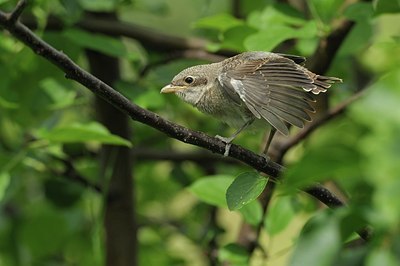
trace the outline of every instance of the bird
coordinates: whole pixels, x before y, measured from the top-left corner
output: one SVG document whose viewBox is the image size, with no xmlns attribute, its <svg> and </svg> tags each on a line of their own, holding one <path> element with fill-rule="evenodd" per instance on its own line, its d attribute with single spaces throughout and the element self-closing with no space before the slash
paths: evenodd
<svg viewBox="0 0 400 266">
<path fill-rule="evenodd" d="M 260 120 L 270 125 L 271 129 L 264 152 L 265 156 L 274 134 L 277 131 L 287 136 L 289 132 L 289 124 L 303 129 L 305 121 L 311 121 L 310 113 L 316 112 L 311 103 L 316 101 L 314 95 L 326 92 L 334 83 L 343 82 L 340 78 L 318 75 L 304 67 L 306 59 L 301 56 L 260 51 L 244 52 L 219 62 L 194 66 L 184 69 L 174 77 L 170 83 L 161 89 L 160 93 L 174 93 L 184 101 L 194 106 L 202 112 L 210 115 L 226 123 L 230 126 L 238 130 L 230 137 L 215 136 L 226 143 L 224 155 L 228 157 L 230 145 L 236 136 L 256 120 Z"/>
</svg>

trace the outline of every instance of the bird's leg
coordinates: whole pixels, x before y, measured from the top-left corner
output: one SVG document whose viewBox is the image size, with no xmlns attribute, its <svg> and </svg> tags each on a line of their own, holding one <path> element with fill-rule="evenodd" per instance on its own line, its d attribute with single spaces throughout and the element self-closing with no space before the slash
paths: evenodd
<svg viewBox="0 0 400 266">
<path fill-rule="evenodd" d="M 268 161 L 268 150 L 272 141 L 273 138 L 276 132 L 276 129 L 273 127 L 272 126 L 266 143 L 263 153 L 263 154 L 266 158 Z"/>
<path fill-rule="evenodd" d="M 254 120 L 255 119 L 250 119 L 237 130 L 232 136 L 228 137 L 224 137 L 217 135 L 215 137 L 226 143 L 224 155 L 224 157 L 227 157 L 229 155 L 229 151 L 233 140 L 237 137 L 238 134 L 249 126 Z"/>
</svg>

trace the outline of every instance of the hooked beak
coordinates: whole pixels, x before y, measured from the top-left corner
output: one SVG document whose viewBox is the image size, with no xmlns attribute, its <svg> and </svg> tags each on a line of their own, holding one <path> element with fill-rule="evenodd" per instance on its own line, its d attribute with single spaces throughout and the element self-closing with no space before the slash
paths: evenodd
<svg viewBox="0 0 400 266">
<path fill-rule="evenodd" d="M 185 86 L 181 86 L 169 84 L 167 85 L 161 89 L 160 93 L 172 93 L 188 88 Z"/>
</svg>

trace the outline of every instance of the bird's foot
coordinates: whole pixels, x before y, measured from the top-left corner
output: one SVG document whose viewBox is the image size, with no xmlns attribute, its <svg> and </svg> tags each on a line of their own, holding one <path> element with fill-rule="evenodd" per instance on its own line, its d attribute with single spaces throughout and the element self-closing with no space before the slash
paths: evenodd
<svg viewBox="0 0 400 266">
<path fill-rule="evenodd" d="M 220 140 L 224 142 L 225 144 L 226 142 L 225 150 L 223 156 L 225 157 L 229 156 L 229 153 L 232 143 L 231 143 L 233 139 L 232 137 L 224 137 L 217 135 L 215 137 Z"/>
<path fill-rule="evenodd" d="M 261 153 L 260 155 L 265 159 L 265 163 L 267 164 L 271 161 L 271 157 L 269 156 L 265 153 Z"/>
</svg>

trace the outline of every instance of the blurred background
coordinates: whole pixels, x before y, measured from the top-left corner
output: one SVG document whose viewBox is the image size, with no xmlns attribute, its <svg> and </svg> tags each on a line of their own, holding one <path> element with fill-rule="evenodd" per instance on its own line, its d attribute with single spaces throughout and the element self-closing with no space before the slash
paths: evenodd
<svg viewBox="0 0 400 266">
<path fill-rule="evenodd" d="M 244 51 L 262 50 L 300 55 L 308 58 L 306 66 L 317 73 L 343 78 L 344 83 L 332 86 L 327 95 L 319 98 L 314 123 L 326 118 L 311 133 L 299 138 L 303 129 L 292 128 L 290 137 L 277 136 L 273 144 L 271 157 L 288 167 L 281 182 L 269 182 L 259 201 L 253 201 L 239 211 L 228 211 L 224 193 L 235 176 L 253 170 L 236 161 L 175 140 L 145 125 L 133 121 L 77 83 L 65 78 L 61 71 L 0 28 L 0 265 L 340 265 L 400 265 L 400 251 L 400 2 L 392 0 L 359 1 L 355 0 L 112 0 L 31 0 L 20 20 L 47 42 L 137 104 L 181 125 L 213 135 L 227 136 L 235 130 L 195 110 L 173 95 L 162 95 L 158 92 L 182 69 L 197 64 L 215 62 Z M 331 210 L 300 190 L 315 182 L 323 183 L 348 203 L 347 208 Z M 243 132 L 235 142 L 257 153 L 262 149 L 265 131 Z M 354 232 L 367 224 L 373 229 L 374 235 L 369 242 L 361 241 Z M 0 10 L 10 12 L 18 1 L 0 0 Z"/>
</svg>

